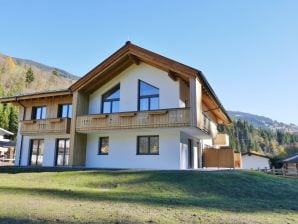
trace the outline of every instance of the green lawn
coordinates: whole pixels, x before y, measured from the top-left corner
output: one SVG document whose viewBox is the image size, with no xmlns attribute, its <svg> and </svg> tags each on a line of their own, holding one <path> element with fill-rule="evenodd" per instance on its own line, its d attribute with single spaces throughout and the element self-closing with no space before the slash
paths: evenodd
<svg viewBox="0 0 298 224">
<path fill-rule="evenodd" d="M 38 172 L 31 170 L 0 169 L 0 223 L 7 223 L 112 223 L 256 223 L 298 223 L 298 180 L 272 176 L 257 172 L 232 171 L 210 172 L 191 172 L 123 171 L 101 171 L 95 170 L 54 172 L 50 170 Z"/>
</svg>

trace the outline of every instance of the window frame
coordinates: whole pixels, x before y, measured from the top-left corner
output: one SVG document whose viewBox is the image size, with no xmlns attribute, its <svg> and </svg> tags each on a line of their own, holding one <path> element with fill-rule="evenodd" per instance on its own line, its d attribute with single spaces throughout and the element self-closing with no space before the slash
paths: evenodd
<svg viewBox="0 0 298 224">
<path fill-rule="evenodd" d="M 142 136 L 137 136 L 137 153 L 135 154 L 140 155 L 157 155 L 161 154 L 159 152 L 160 152 L 159 135 L 140 135 Z M 140 147 L 139 142 L 140 144 L 140 138 L 144 138 L 144 137 L 148 138 L 148 146 L 147 144 L 148 149 L 148 153 L 140 153 Z M 156 138 L 158 138 L 158 151 L 157 153 L 151 153 L 150 150 L 150 139 L 154 137 Z"/>
<path fill-rule="evenodd" d="M 44 139 L 30 139 L 29 150 L 29 159 L 28 157 L 29 163 L 28 162 L 29 166 L 41 166 L 43 165 L 43 161 L 44 153 L 43 151 L 42 157 L 42 161 L 41 164 L 37 164 L 38 158 L 38 157 L 40 154 L 40 143 L 42 140 L 44 145 Z M 37 151 L 35 164 L 32 164 L 32 157 L 33 147 L 33 143 L 34 141 L 38 141 L 38 144 Z M 42 150 L 44 151 L 44 149 Z"/>
<path fill-rule="evenodd" d="M 55 162 L 55 166 L 60 167 L 69 166 L 69 157 L 68 160 L 68 165 L 65 165 L 65 156 L 67 155 L 66 152 L 66 142 L 68 139 L 70 145 L 70 139 L 68 138 L 60 138 L 58 139 L 56 139 L 56 149 Z M 61 141 L 59 140 L 64 141 L 64 145 L 63 158 L 63 165 L 58 165 L 58 157 L 59 145 L 59 141 Z M 68 157 L 70 154 L 70 148 L 69 146 L 69 150 Z"/>
<path fill-rule="evenodd" d="M 160 95 L 159 93 L 157 94 L 153 94 L 149 95 L 141 96 L 141 82 L 142 82 L 148 85 L 153 87 L 154 88 L 158 89 L 159 92 L 159 90 L 160 89 L 146 82 L 139 79 L 138 82 L 138 111 L 151 111 L 151 99 L 154 98 L 158 98 L 158 109 L 152 109 L 155 110 L 159 110 L 160 108 Z M 141 102 L 140 104 L 142 98 L 143 99 L 148 99 L 148 110 L 141 110 Z"/>
<path fill-rule="evenodd" d="M 109 155 L 110 147 L 110 140 L 109 136 L 101 136 L 103 137 L 99 137 L 98 144 L 98 150 L 97 154 L 100 155 Z M 101 149 L 102 147 L 103 138 L 104 139 L 108 139 L 108 145 L 109 149 L 108 147 L 108 151 L 107 153 L 103 153 Z"/>
<path fill-rule="evenodd" d="M 72 108 L 72 103 L 66 103 L 64 104 L 59 104 L 58 106 L 58 110 L 57 117 L 60 118 L 72 118 L 72 114 L 69 114 L 70 110 L 70 105 Z M 67 116 L 65 117 L 61 116 L 63 115 L 63 106 L 67 106 Z"/>
<path fill-rule="evenodd" d="M 46 105 L 42 105 L 40 106 L 34 106 L 32 107 L 31 116 L 31 120 L 43 120 L 47 119 L 47 107 Z M 41 117 L 42 117 L 42 115 L 45 108 L 45 118 L 41 118 L 38 119 L 36 116 L 37 116 L 37 110 L 39 108 L 41 108 Z"/>
<path fill-rule="evenodd" d="M 118 91 L 118 89 L 120 93 L 120 83 L 116 85 L 107 91 L 103 94 L 102 93 L 101 100 L 101 113 L 103 114 L 118 113 L 120 110 L 117 112 L 113 112 L 113 102 L 119 102 L 119 110 L 120 108 L 120 96 L 119 98 L 111 99 L 104 99 L 106 95 L 113 93 L 114 91 Z M 110 108 L 108 109 L 110 109 L 108 113 L 104 113 L 104 104 L 105 102 L 109 102 L 110 104 Z"/>
</svg>

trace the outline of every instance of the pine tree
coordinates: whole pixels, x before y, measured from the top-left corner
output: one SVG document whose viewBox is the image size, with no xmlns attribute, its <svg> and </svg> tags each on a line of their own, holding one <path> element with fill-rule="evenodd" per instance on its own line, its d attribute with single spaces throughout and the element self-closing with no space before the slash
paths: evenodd
<svg viewBox="0 0 298 224">
<path fill-rule="evenodd" d="M 31 66 L 27 71 L 25 76 L 25 80 L 28 85 L 30 85 L 34 80 L 35 79 L 33 71 L 31 68 Z"/>
</svg>

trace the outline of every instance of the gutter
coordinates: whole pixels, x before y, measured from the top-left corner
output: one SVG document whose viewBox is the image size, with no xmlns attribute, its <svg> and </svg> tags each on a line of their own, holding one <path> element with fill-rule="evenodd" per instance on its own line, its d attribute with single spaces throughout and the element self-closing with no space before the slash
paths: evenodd
<svg viewBox="0 0 298 224">
<path fill-rule="evenodd" d="M 21 133 L 21 137 L 20 150 L 18 162 L 18 165 L 20 168 L 21 164 L 22 155 L 23 147 L 23 139 L 24 137 Z M 23 107 L 23 116 L 22 120 L 25 120 L 26 113 L 26 109 L 24 105 L 19 101 L 18 102 L 18 98 L 16 96 L 15 99 L 18 104 Z"/>
</svg>

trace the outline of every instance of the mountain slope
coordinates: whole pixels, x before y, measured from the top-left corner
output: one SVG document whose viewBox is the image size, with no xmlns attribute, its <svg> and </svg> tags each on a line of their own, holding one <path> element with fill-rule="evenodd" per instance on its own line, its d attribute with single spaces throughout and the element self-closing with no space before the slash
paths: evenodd
<svg viewBox="0 0 298 224">
<path fill-rule="evenodd" d="M 288 124 L 281 122 L 276 121 L 271 119 L 267 117 L 256 115 L 248 113 L 241 112 L 235 111 L 228 111 L 228 113 L 232 119 L 238 120 L 242 120 L 246 121 L 251 124 L 255 127 L 260 128 L 267 128 L 273 130 L 278 130 L 294 133 L 298 132 L 298 126 L 294 124 Z"/>
<path fill-rule="evenodd" d="M 60 69 L 42 64 L 31 60 L 23 59 L 16 58 L 0 54 L 0 95 L 12 95 L 33 92 L 49 90 L 62 89 L 68 88 L 72 83 L 76 81 L 79 77 Z M 31 69 L 33 73 L 33 81 L 26 81 L 26 73 Z"/>
</svg>

